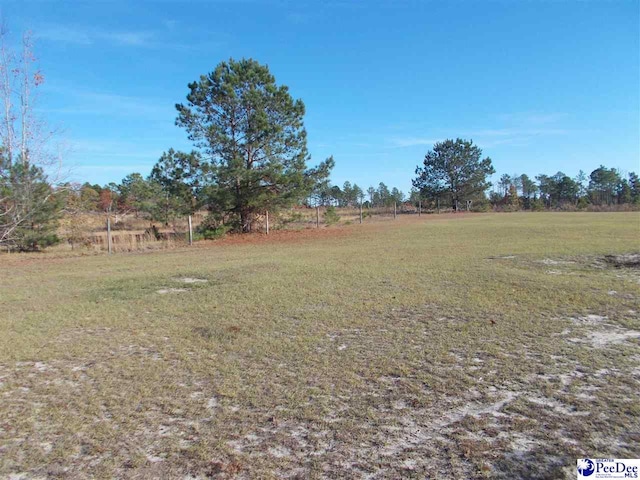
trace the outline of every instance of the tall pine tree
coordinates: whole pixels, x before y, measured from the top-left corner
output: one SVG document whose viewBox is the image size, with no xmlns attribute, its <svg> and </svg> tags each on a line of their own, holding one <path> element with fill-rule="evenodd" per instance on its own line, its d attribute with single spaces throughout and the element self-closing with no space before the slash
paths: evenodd
<svg viewBox="0 0 640 480">
<path fill-rule="evenodd" d="M 210 209 L 233 214 L 241 231 L 250 231 L 256 214 L 290 205 L 300 201 L 310 194 L 316 182 L 327 176 L 333 165 L 333 160 L 327 160 L 314 169 L 307 169 L 306 163 L 309 158 L 306 143 L 307 137 L 303 122 L 305 107 L 302 101 L 292 99 L 287 86 L 278 86 L 268 68 L 251 59 L 231 60 L 221 63 L 209 74 L 201 76 L 199 81 L 189 84 L 187 103 L 175 105 L 178 111 L 176 124 L 185 128 L 189 136 L 209 161 L 209 174 L 208 203 Z"/>
</svg>

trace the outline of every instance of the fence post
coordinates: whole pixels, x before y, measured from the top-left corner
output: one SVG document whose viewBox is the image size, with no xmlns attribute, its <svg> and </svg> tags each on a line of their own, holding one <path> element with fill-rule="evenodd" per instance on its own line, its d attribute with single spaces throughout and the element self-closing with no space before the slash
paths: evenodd
<svg viewBox="0 0 640 480">
<path fill-rule="evenodd" d="M 319 220 L 319 207 L 316 207 L 316 228 L 319 228 L 320 223 Z"/>
<path fill-rule="evenodd" d="M 419 200 L 418 213 L 419 216 L 421 216 L 421 200 Z"/>
<path fill-rule="evenodd" d="M 397 202 L 394 202 L 394 219 L 396 219 L 397 215 Z"/>
<path fill-rule="evenodd" d="M 192 221 L 192 217 L 190 214 L 188 217 L 189 236 L 189 245 L 191 246 L 193 243 L 193 236 Z"/>
<path fill-rule="evenodd" d="M 111 228 L 110 215 L 108 215 L 107 218 L 107 234 L 108 254 L 111 255 L 112 253 L 112 247 Z"/>
<path fill-rule="evenodd" d="M 363 213 L 362 200 L 360 203 L 360 217 L 359 221 L 361 225 L 363 222 Z"/>
<path fill-rule="evenodd" d="M 437 201 L 437 212 L 439 215 L 440 211 L 440 201 L 438 196 Z"/>
<path fill-rule="evenodd" d="M 266 233 L 268 236 L 269 232 L 269 214 L 267 210 L 266 212 Z"/>
</svg>

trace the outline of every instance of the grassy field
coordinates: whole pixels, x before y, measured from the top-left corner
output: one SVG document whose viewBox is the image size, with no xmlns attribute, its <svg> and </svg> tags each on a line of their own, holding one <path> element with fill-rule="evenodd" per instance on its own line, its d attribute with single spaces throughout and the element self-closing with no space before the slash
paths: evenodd
<svg viewBox="0 0 640 480">
<path fill-rule="evenodd" d="M 0 478 L 453 478 L 575 478 L 576 457 L 640 458 L 640 270 L 608 263 L 604 255 L 640 252 L 640 214 L 526 213 L 404 217 L 394 221 L 274 235 L 154 253 L 107 256 L 3 255 L 0 260 Z"/>
</svg>

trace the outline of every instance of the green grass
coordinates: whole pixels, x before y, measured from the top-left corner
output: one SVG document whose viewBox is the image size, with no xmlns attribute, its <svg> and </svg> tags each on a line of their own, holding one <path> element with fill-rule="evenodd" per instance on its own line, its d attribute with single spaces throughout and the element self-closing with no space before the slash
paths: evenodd
<svg viewBox="0 0 640 480">
<path fill-rule="evenodd" d="M 637 269 L 614 268 L 603 261 L 604 254 L 640 252 L 640 214 L 535 213 L 531 214 L 464 215 L 451 219 L 432 215 L 342 228 L 349 234 L 283 242 L 264 242 L 113 256 L 57 257 L 49 255 L 0 256 L 0 477 L 23 473 L 31 477 L 244 478 L 426 478 L 573 478 L 576 457 L 634 458 L 640 457 L 640 340 L 640 276 Z M 206 283 L 181 284 L 182 277 L 206 279 Z M 171 288 L 186 290 L 161 295 L 158 290 Z"/>
</svg>

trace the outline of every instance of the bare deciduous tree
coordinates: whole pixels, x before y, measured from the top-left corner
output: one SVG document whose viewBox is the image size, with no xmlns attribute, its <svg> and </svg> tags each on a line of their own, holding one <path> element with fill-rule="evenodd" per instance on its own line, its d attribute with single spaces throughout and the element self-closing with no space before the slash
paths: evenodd
<svg viewBox="0 0 640 480">
<path fill-rule="evenodd" d="M 62 184 L 62 170 L 60 150 L 52 145 L 56 132 L 48 129 L 44 121 L 37 116 L 35 108 L 37 101 L 37 91 L 44 81 L 42 73 L 37 69 L 31 35 L 28 31 L 22 36 L 20 49 L 11 48 L 7 27 L 3 23 L 0 27 L 0 123 L 0 245 L 21 248 L 37 248 L 53 243 L 56 214 L 59 209 L 57 197 Z"/>
</svg>

